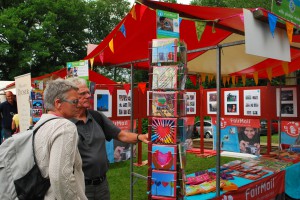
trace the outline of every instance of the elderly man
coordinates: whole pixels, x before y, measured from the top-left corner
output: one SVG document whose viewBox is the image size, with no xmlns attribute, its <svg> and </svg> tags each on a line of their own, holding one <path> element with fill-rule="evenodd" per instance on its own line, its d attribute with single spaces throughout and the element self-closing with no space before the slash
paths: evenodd
<svg viewBox="0 0 300 200">
<path fill-rule="evenodd" d="M 74 84 L 62 79 L 58 79 L 48 83 L 44 92 L 44 107 L 48 110 L 48 114 L 42 114 L 41 118 L 35 126 L 38 126 L 44 122 L 47 121 L 36 133 L 34 142 L 36 159 L 37 164 L 43 177 L 49 177 L 51 185 L 44 199 L 52 199 L 73 200 L 77 199 L 83 200 L 87 199 L 84 192 L 85 191 L 84 182 L 84 175 L 82 171 L 82 161 L 77 147 L 78 141 L 78 135 L 76 126 L 66 118 L 73 118 L 77 112 L 78 97 L 77 88 Z"/>
<path fill-rule="evenodd" d="M 12 92 L 10 91 L 9 91 L 5 93 L 6 99 L 6 101 L 0 104 L 0 112 L 2 116 L 2 128 L 1 132 L 0 145 L 1 143 L 1 142 L 12 135 L 12 129 L 11 127 L 12 123 L 12 119 L 14 115 L 18 113 L 17 108 L 17 104 L 15 100 L 14 101 L 14 96 Z"/>
<path fill-rule="evenodd" d="M 83 170 L 85 177 L 86 195 L 89 200 L 109 200 L 110 198 L 109 186 L 106 177 L 106 173 L 108 170 L 108 162 L 105 144 L 105 140 L 117 139 L 117 140 L 128 143 L 136 143 L 140 141 L 148 144 L 148 134 L 143 134 L 139 135 L 135 133 L 127 132 L 121 130 L 116 126 L 105 115 L 100 112 L 89 110 L 90 106 L 90 92 L 84 79 L 76 78 L 67 79 L 78 86 L 79 101 L 78 106 L 78 115 L 72 121 L 76 124 L 79 136 L 79 151 L 81 155 L 83 163 Z"/>
</svg>

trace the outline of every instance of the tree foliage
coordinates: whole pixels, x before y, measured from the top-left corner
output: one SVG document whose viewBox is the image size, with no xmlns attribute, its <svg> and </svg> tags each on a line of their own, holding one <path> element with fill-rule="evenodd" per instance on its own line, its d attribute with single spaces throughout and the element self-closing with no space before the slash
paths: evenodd
<svg viewBox="0 0 300 200">
<path fill-rule="evenodd" d="M 249 1 L 241 0 L 191 0 L 191 5 L 211 6 L 216 7 L 223 7 L 242 8 L 255 8 L 260 7 L 264 8 L 268 10 L 271 10 L 272 0 L 253 0 Z"/>
</svg>

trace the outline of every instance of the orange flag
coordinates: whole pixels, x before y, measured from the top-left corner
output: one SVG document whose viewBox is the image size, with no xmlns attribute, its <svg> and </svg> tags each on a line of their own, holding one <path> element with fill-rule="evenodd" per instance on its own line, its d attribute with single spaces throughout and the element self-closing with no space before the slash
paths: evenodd
<svg viewBox="0 0 300 200">
<path fill-rule="evenodd" d="M 132 84 L 123 84 L 123 86 L 125 90 L 127 95 L 128 95 L 131 85 Z"/>
<path fill-rule="evenodd" d="M 271 82 L 272 78 L 272 68 L 270 67 L 266 69 L 267 74 L 268 76 L 268 78 Z"/>
<path fill-rule="evenodd" d="M 234 74 L 231 78 L 233 86 L 235 86 L 236 83 L 235 80 L 236 82 L 235 77 Z"/>
<path fill-rule="evenodd" d="M 133 6 L 130 12 L 130 14 L 131 14 L 133 19 L 136 20 L 136 15 L 135 6 Z"/>
<path fill-rule="evenodd" d="M 246 83 L 246 74 L 243 74 L 242 77 L 242 81 L 244 87 Z"/>
<path fill-rule="evenodd" d="M 292 23 L 288 22 L 286 22 L 286 26 L 288 38 L 291 44 L 292 40 L 293 34 L 294 25 Z"/>
<path fill-rule="evenodd" d="M 224 75 L 222 78 L 223 85 L 226 86 L 226 77 Z"/>
<path fill-rule="evenodd" d="M 146 82 L 141 82 L 137 84 L 139 85 L 138 86 L 143 94 L 145 93 L 146 87 Z"/>
<path fill-rule="evenodd" d="M 226 78 L 227 84 L 230 84 L 230 76 L 227 76 Z"/>
<path fill-rule="evenodd" d="M 282 62 L 282 67 L 285 74 L 286 75 L 290 74 L 289 73 L 289 69 L 288 62 Z"/>
<path fill-rule="evenodd" d="M 201 73 L 201 80 L 202 84 L 204 81 L 205 83 L 206 75 L 205 73 Z"/>
<path fill-rule="evenodd" d="M 113 39 L 111 39 L 111 41 L 109 43 L 109 47 L 113 54 L 114 52 L 114 48 Z"/>
<path fill-rule="evenodd" d="M 91 58 L 90 61 L 92 71 L 93 69 L 94 58 Z"/>
<path fill-rule="evenodd" d="M 254 80 L 256 85 L 258 85 L 258 72 L 254 72 L 253 75 Z"/>
</svg>

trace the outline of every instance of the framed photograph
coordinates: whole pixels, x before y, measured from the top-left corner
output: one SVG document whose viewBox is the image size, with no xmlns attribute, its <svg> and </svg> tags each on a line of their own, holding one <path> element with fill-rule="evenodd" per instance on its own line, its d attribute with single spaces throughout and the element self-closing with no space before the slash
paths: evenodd
<svg viewBox="0 0 300 200">
<path fill-rule="evenodd" d="M 119 112 L 117 112 L 117 116 L 130 116 L 131 114 L 131 93 L 129 89 L 128 96 L 125 90 L 117 90 L 117 108 Z"/>
<path fill-rule="evenodd" d="M 235 91 L 226 91 L 224 92 L 225 106 L 225 115 L 239 115 L 239 91 L 237 90 Z"/>
<path fill-rule="evenodd" d="M 215 91 L 211 91 L 213 92 L 207 92 L 207 113 L 210 114 L 217 114 L 217 92 Z"/>
<path fill-rule="evenodd" d="M 185 96 L 186 98 L 186 114 L 196 114 L 196 92 L 186 92 Z"/>
<path fill-rule="evenodd" d="M 277 116 L 279 116 L 281 114 L 282 117 L 297 117 L 297 93 L 296 88 L 280 88 L 282 89 L 278 88 L 276 90 L 276 94 L 277 112 Z"/>
<path fill-rule="evenodd" d="M 256 89 L 258 90 L 244 90 L 244 115 L 247 116 L 260 116 L 261 114 L 261 93 L 260 89 Z"/>
<path fill-rule="evenodd" d="M 107 117 L 112 117 L 112 97 L 109 92 L 108 90 L 95 90 L 94 99 L 94 110 L 100 111 Z"/>
</svg>

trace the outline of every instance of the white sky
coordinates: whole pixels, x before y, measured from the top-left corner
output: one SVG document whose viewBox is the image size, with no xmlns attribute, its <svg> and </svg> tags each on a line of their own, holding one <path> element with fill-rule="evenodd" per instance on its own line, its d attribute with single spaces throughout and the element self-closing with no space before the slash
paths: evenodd
<svg viewBox="0 0 300 200">
<path fill-rule="evenodd" d="M 190 4 L 191 0 L 177 0 L 177 3 L 180 4 Z M 132 6 L 135 1 L 136 0 L 126 0 L 129 1 L 131 6 Z"/>
</svg>

